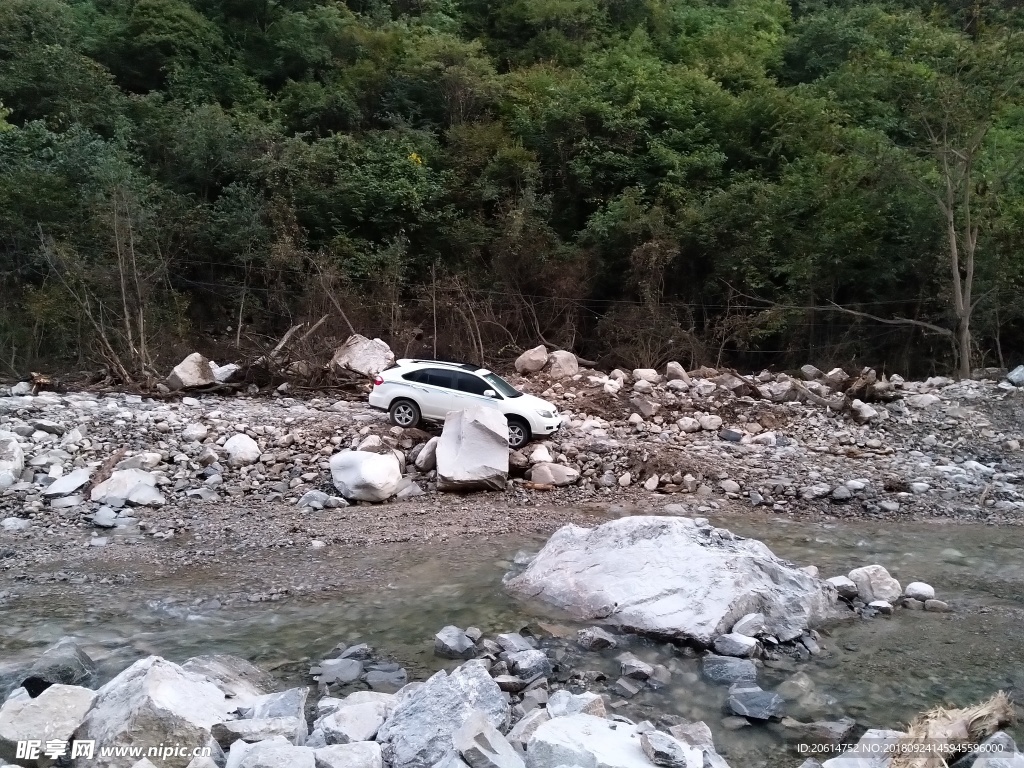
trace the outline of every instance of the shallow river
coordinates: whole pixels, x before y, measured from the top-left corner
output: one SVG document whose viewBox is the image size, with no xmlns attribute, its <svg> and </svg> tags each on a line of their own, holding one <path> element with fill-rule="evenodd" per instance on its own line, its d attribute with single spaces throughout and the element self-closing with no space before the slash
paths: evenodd
<svg viewBox="0 0 1024 768">
<path fill-rule="evenodd" d="M 936 614 L 902 610 L 893 617 L 851 621 L 830 628 L 823 644 L 827 652 L 806 663 L 789 662 L 763 671 L 761 685 L 767 688 L 802 670 L 815 681 L 813 694 L 789 705 L 791 715 L 807 720 L 849 715 L 866 727 L 896 727 L 916 713 L 939 704 L 965 706 L 1004 688 L 1024 699 L 1024 547 L 1019 530 L 966 526 L 794 522 L 784 518 L 731 516 L 713 521 L 740 534 L 764 540 L 777 554 L 801 565 L 817 564 L 823 576 L 843 574 L 860 565 L 879 562 L 903 583 L 926 580 L 955 609 L 951 614 Z M 501 580 L 517 550 L 539 550 L 540 537 L 449 543 L 430 550 L 397 547 L 371 553 L 379 568 L 382 557 L 392 560 L 394 577 L 385 589 L 341 597 L 256 604 L 250 607 L 205 611 L 123 587 L 112 588 L 111 601 L 83 612 L 80 606 L 52 604 L 29 609 L 19 603 L 6 610 L 0 632 L 0 672 L 14 668 L 63 635 L 75 635 L 100 664 L 105 680 L 141 656 L 157 653 L 177 662 L 201 653 L 236 653 L 296 684 L 304 682 L 309 661 L 319 659 L 339 643 L 364 641 L 406 665 L 415 679 L 449 664 L 432 656 L 432 635 L 444 625 L 476 626 L 489 633 L 539 626 L 567 636 L 576 626 L 538 606 L 517 604 L 501 590 Z M 703 684 L 696 661 L 663 644 L 638 643 L 633 649 L 641 658 L 667 665 L 675 673 L 671 687 L 641 693 L 618 712 L 653 719 L 659 712 L 707 721 L 732 768 L 795 766 L 802 761 L 786 744 L 779 725 L 729 730 L 723 723 L 724 689 Z M 616 651 L 584 656 L 584 668 L 614 672 Z"/>
</svg>

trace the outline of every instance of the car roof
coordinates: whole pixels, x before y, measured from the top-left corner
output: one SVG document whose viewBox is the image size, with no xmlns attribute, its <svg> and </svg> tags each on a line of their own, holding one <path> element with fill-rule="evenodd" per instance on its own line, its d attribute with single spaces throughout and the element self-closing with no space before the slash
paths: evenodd
<svg viewBox="0 0 1024 768">
<path fill-rule="evenodd" d="M 452 368 L 475 373 L 482 374 L 491 373 L 489 369 L 479 367 L 471 364 L 447 361 L 420 359 L 400 359 L 395 362 L 396 367 L 439 367 Z"/>
</svg>

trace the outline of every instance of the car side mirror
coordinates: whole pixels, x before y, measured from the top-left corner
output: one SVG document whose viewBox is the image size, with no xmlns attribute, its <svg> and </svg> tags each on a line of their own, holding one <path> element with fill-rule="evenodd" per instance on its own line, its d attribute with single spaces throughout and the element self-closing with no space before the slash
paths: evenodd
<svg viewBox="0 0 1024 768">
<path fill-rule="evenodd" d="M 488 397 L 493 399 L 497 399 L 497 394 L 495 390 L 491 389 L 487 389 L 483 393 L 485 397 Z"/>
</svg>

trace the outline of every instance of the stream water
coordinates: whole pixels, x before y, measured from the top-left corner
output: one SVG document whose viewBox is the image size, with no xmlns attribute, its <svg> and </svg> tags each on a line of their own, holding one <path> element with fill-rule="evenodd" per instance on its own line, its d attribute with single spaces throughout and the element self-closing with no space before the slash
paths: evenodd
<svg viewBox="0 0 1024 768">
<path fill-rule="evenodd" d="M 779 555 L 797 563 L 817 565 L 823 576 L 842 574 L 859 565 L 880 562 L 902 583 L 926 580 L 955 610 L 948 614 L 901 610 L 892 617 L 849 621 L 827 629 L 826 653 L 805 662 L 785 662 L 764 670 L 760 684 L 766 689 L 801 671 L 815 682 L 812 693 L 790 704 L 790 715 L 806 720 L 853 716 L 862 727 L 895 727 L 934 705 L 966 706 L 1004 689 L 1024 695 L 1024 547 L 1017 529 L 917 524 L 808 523 L 763 516 L 731 516 L 713 521 L 739 534 L 762 539 Z M 363 641 L 403 663 L 417 680 L 444 666 L 454 666 L 432 655 L 432 635 L 445 624 L 480 627 L 486 633 L 512 631 L 528 625 L 569 637 L 577 626 L 540 606 L 519 604 L 502 592 L 501 580 L 517 550 L 539 550 L 542 538 L 510 537 L 447 543 L 428 550 L 414 546 L 372 553 L 378 567 L 392 565 L 393 577 L 385 589 L 211 611 L 176 600 L 170 588 L 162 596 L 119 586 L 109 602 L 91 607 L 53 602 L 43 607 L 15 604 L 5 611 L 0 633 L 0 674 L 21 667 L 48 644 L 72 634 L 98 662 L 105 680 L 138 658 L 155 652 L 177 662 L 202 653 L 232 653 L 248 658 L 287 682 L 303 684 L 308 666 L 340 643 Z M 700 681 L 698 662 L 667 645 L 638 641 L 631 650 L 645 660 L 666 664 L 674 673 L 672 686 L 640 693 L 618 712 L 653 720 L 661 712 L 707 721 L 732 768 L 797 765 L 802 761 L 785 741 L 780 725 L 729 729 L 721 711 L 727 691 Z M 616 651 L 583 656 L 584 668 L 614 673 Z"/>
</svg>

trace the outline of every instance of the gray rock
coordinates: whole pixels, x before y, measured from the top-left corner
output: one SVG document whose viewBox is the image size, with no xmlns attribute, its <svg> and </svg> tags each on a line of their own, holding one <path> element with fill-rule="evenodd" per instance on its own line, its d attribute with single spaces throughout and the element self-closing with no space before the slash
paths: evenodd
<svg viewBox="0 0 1024 768">
<path fill-rule="evenodd" d="M 734 634 L 744 635 L 748 637 L 755 637 L 765 632 L 765 618 L 763 614 L 757 613 L 752 613 L 746 615 L 737 621 L 730 630 Z M 736 655 L 734 654 L 725 654 L 728 655 Z"/>
<path fill-rule="evenodd" d="M 289 717 L 304 718 L 305 706 L 309 691 L 307 687 L 299 687 L 280 692 L 266 694 L 255 698 L 248 709 L 248 716 L 252 718 L 276 718 Z"/>
<path fill-rule="evenodd" d="M 858 596 L 858 588 L 856 583 L 851 579 L 845 576 L 839 576 L 826 579 L 826 582 L 832 585 L 841 597 L 852 600 Z"/>
<path fill-rule="evenodd" d="M 684 744 L 704 750 L 714 751 L 714 745 L 711 729 L 702 721 L 698 722 L 673 726 L 669 728 L 669 733 L 677 740 Z"/>
<path fill-rule="evenodd" d="M 624 653 L 617 658 L 620 663 L 620 673 L 622 676 L 638 680 L 647 680 L 653 675 L 654 671 L 653 666 L 637 658 L 632 653 Z"/>
<path fill-rule="evenodd" d="M 735 714 L 749 719 L 760 720 L 780 719 L 783 715 L 785 706 L 783 698 L 776 693 L 763 690 L 757 686 L 746 683 L 741 683 L 734 686 L 730 691 L 727 703 L 728 710 Z"/>
<path fill-rule="evenodd" d="M 207 679 L 156 656 L 151 656 L 134 663 L 97 691 L 95 702 L 75 734 L 76 739 L 89 740 L 111 747 L 138 744 L 179 744 L 184 747 L 201 747 L 210 739 L 212 726 L 229 719 L 229 713 L 238 706 L 237 701 L 227 699 L 220 687 Z M 119 767 L 118 757 L 105 757 L 97 754 L 95 764 L 103 768 Z M 189 759 L 170 758 L 166 765 L 185 766 Z"/>
<path fill-rule="evenodd" d="M 619 695 L 625 698 L 631 698 L 639 693 L 644 685 L 626 677 L 620 677 L 612 686 L 613 690 Z"/>
<path fill-rule="evenodd" d="M 476 709 L 482 712 L 495 728 L 507 728 L 509 717 L 509 706 L 497 684 L 492 680 L 482 662 L 474 660 L 464 664 L 450 674 L 440 671 L 399 701 L 377 735 L 377 740 L 390 752 L 392 768 L 429 768 L 453 748 L 452 736 Z"/>
<path fill-rule="evenodd" d="M 739 538 L 722 531 L 700 529 L 690 518 L 637 516 L 618 519 L 589 530 L 571 524 L 557 531 L 523 573 L 506 581 L 506 589 L 524 597 L 542 599 L 585 621 L 595 619 L 664 637 L 695 640 L 707 646 L 746 614 L 756 611 L 766 615 L 767 631 L 785 641 L 799 637 L 807 627 L 830 617 L 834 611 L 835 592 L 817 579 L 775 557 L 763 543 Z"/>
<path fill-rule="evenodd" d="M 474 643 L 463 630 L 453 625 L 445 627 L 435 635 L 434 650 L 435 654 L 443 658 L 456 659 L 470 659 L 476 656 L 476 648 Z"/>
<path fill-rule="evenodd" d="M 472 768 L 524 768 L 523 760 L 495 727 L 490 722 L 488 716 L 481 712 L 473 712 L 452 736 L 453 747 L 461 754 L 463 760 Z"/>
<path fill-rule="evenodd" d="M 562 379 L 569 378 L 576 375 L 579 371 L 579 365 L 576 356 L 570 352 L 562 351 L 553 351 L 548 355 L 549 375 L 552 379 Z"/>
<path fill-rule="evenodd" d="M 519 633 L 504 633 L 496 636 L 495 640 L 503 651 L 510 653 L 514 653 L 534 649 L 534 646 Z"/>
<path fill-rule="evenodd" d="M 527 744 L 535 731 L 544 723 L 552 718 L 547 709 L 539 708 L 527 713 L 508 733 L 507 740 L 513 747 L 521 752 L 525 752 Z"/>
<path fill-rule="evenodd" d="M 985 739 L 979 749 L 965 755 L 955 762 L 951 764 L 951 768 L 978 768 L 979 763 L 984 768 L 985 764 L 980 760 L 985 759 L 999 759 L 1012 757 L 1018 755 L 1017 745 L 1011 736 L 1004 731 L 1000 731 Z M 988 768 L 1007 768 L 1009 767 L 996 765 Z M 1023 764 L 1018 768 L 1024 768 Z"/>
<path fill-rule="evenodd" d="M 329 746 L 315 749 L 314 753 L 316 768 L 383 768 L 382 751 L 380 745 L 375 742 L 360 742 L 350 744 Z"/>
<path fill-rule="evenodd" d="M 509 654 L 508 663 L 513 673 L 526 680 L 530 680 L 538 676 L 545 676 L 551 674 L 551 664 L 547 656 L 542 650 L 527 650 Z"/>
<path fill-rule="evenodd" d="M 72 494 L 86 484 L 89 480 L 91 475 L 91 471 L 83 468 L 79 468 L 57 479 L 43 490 L 43 495 L 49 497 L 66 496 Z"/>
<path fill-rule="evenodd" d="M 758 647 L 758 642 L 753 638 L 743 634 L 737 633 L 728 633 L 715 638 L 714 645 L 715 653 L 725 656 L 744 658 L 748 658 L 754 655 Z"/>
<path fill-rule="evenodd" d="M 753 682 L 757 680 L 757 671 L 753 662 L 747 659 L 732 658 L 708 654 L 702 658 L 702 672 L 704 677 L 711 682 L 721 684 L 727 684 Z"/>
<path fill-rule="evenodd" d="M 1006 379 L 1012 384 L 1017 387 L 1024 387 L 1024 365 L 1019 365 L 1007 374 Z"/>
<path fill-rule="evenodd" d="M 79 646 L 72 638 L 64 638 L 41 654 L 28 671 L 28 676 L 35 676 L 52 683 L 60 683 L 65 685 L 90 687 L 93 683 L 96 675 L 96 664 Z"/>
<path fill-rule="evenodd" d="M 585 649 L 592 650 L 600 650 L 610 648 L 615 648 L 617 645 L 617 640 L 615 636 L 598 627 L 590 627 L 579 630 L 577 634 L 577 641 L 579 645 Z"/>
<path fill-rule="evenodd" d="M 316 768 L 315 751 L 306 747 L 260 742 L 253 745 L 239 764 L 237 768 Z"/>
<path fill-rule="evenodd" d="M 566 690 L 562 689 L 550 694 L 547 706 L 548 713 L 552 718 L 570 716 L 576 714 L 586 714 L 598 717 L 606 717 L 606 712 L 603 697 L 591 692 L 585 692 L 581 694 L 573 694 Z"/>
<path fill-rule="evenodd" d="M 359 679 L 363 675 L 364 668 L 361 661 L 354 659 L 338 659 L 324 660 L 311 668 L 310 672 L 320 684 L 327 685 L 334 683 L 349 683 Z"/>
<path fill-rule="evenodd" d="M 388 670 L 372 669 L 367 672 L 362 680 L 375 692 L 395 693 L 405 686 L 408 682 L 408 676 L 407 671 L 403 668 L 392 670 Z"/>
<path fill-rule="evenodd" d="M 40 740 L 44 743 L 53 740 L 65 742 L 76 732 L 96 698 L 96 693 L 83 687 L 57 684 L 46 689 L 35 698 L 23 696 L 8 699 L 0 709 L 0 758 L 15 761 L 18 742 L 29 740 Z"/>
<path fill-rule="evenodd" d="M 292 745 L 303 746 L 307 733 L 307 725 L 304 717 L 274 717 L 265 718 L 233 720 L 215 724 L 211 727 L 211 735 L 222 748 L 228 748 L 237 740 L 254 743 L 278 736 L 286 738 Z"/>
<path fill-rule="evenodd" d="M 646 756 L 656 765 L 665 768 L 691 768 L 689 758 L 693 753 L 693 748 L 688 745 L 684 745 L 671 736 L 659 731 L 646 731 L 640 735 L 641 748 Z M 698 765 L 693 765 L 692 768 L 702 768 L 703 760 Z"/>
<path fill-rule="evenodd" d="M 228 699 L 233 700 L 235 706 L 251 707 L 253 703 L 272 691 L 278 684 L 275 679 L 248 661 L 236 656 L 225 654 L 216 654 L 189 658 L 181 667 L 184 671 L 197 674 L 216 685 Z"/>
<path fill-rule="evenodd" d="M 495 408 L 483 406 L 475 406 L 462 410 L 449 412 L 436 451 L 438 491 L 505 490 L 509 470 L 508 447 L 508 425 L 505 416 Z"/>
<path fill-rule="evenodd" d="M 566 487 L 574 484 L 580 479 L 580 472 L 574 468 L 559 464 L 545 462 L 536 464 L 529 470 L 528 477 L 532 482 L 559 487 Z"/>
<path fill-rule="evenodd" d="M 172 390 L 184 389 L 208 386 L 217 382 L 209 360 L 198 353 L 192 353 L 174 368 L 166 381 L 166 385 Z"/>
<path fill-rule="evenodd" d="M 949 612 L 950 608 L 948 604 L 943 601 L 935 599 L 931 599 L 924 602 L 924 607 L 926 611 L 937 612 Z"/>
</svg>

